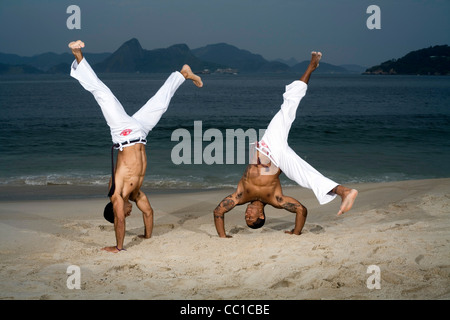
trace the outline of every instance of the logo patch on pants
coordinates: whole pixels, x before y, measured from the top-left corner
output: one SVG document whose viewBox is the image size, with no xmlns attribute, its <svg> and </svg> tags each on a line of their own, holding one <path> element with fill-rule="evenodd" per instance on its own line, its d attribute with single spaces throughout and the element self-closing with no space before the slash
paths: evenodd
<svg viewBox="0 0 450 320">
<path fill-rule="evenodd" d="M 123 130 L 120 134 L 121 136 L 125 136 L 129 135 L 132 131 L 131 129 L 127 129 Z"/>
</svg>

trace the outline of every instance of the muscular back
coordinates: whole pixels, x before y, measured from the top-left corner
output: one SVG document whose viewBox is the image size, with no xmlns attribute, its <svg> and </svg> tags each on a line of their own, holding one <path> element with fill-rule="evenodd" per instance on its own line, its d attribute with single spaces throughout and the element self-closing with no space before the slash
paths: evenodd
<svg viewBox="0 0 450 320">
<path fill-rule="evenodd" d="M 118 153 L 115 176 L 116 192 L 119 192 L 124 200 L 129 198 L 134 199 L 137 195 L 142 185 L 147 165 L 147 160 L 145 150 L 145 145 L 139 143 L 132 146 L 126 147 Z"/>
</svg>

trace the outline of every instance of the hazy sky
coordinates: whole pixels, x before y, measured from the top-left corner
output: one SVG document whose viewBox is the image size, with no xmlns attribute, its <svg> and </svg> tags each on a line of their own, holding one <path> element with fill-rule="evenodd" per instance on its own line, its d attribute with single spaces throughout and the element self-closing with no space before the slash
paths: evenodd
<svg viewBox="0 0 450 320">
<path fill-rule="evenodd" d="M 192 49 L 215 43 L 224 42 L 261 55 L 268 60 L 279 58 L 288 59 L 293 57 L 300 61 L 307 59 L 311 50 L 318 50 L 324 53 L 323 61 L 334 64 L 356 64 L 371 66 L 393 58 L 399 58 L 411 51 L 434 45 L 450 44 L 450 0 L 229 0 L 11 0 L 0 0 L 0 52 L 29 56 L 50 51 L 60 53 L 67 51 L 67 42 L 80 38 L 86 42 L 86 52 L 114 52 L 123 42 L 136 37 L 144 49 L 164 48 L 174 44 L 185 43 Z M 65 24 L 70 15 L 66 12 L 68 5 L 78 5 L 81 10 L 81 30 L 69 30 Z M 378 5 L 381 13 L 381 29 L 368 30 L 366 22 L 371 15 L 365 12 L 370 5 Z"/>
</svg>

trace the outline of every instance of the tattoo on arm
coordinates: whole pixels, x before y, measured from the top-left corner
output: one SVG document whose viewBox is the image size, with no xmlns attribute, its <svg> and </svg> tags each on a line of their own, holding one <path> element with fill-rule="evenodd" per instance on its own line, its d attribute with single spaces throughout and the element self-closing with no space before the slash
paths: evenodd
<svg viewBox="0 0 450 320">
<path fill-rule="evenodd" d="M 224 220 L 224 218 L 223 214 L 221 215 L 217 215 L 219 214 L 214 213 L 214 218 L 216 219 L 220 219 Z"/>
<path fill-rule="evenodd" d="M 221 206 L 227 210 L 228 211 L 232 209 L 235 205 L 235 203 L 231 198 L 231 196 L 228 197 L 222 201 Z"/>
<path fill-rule="evenodd" d="M 282 204 L 282 207 L 287 210 L 291 212 L 295 213 L 297 212 L 297 208 L 301 205 L 299 204 L 298 204 L 286 202 L 287 203 Z"/>
<path fill-rule="evenodd" d="M 301 212 L 304 217 L 306 217 L 306 208 L 303 207 L 301 203 L 300 203 L 294 199 L 289 197 L 277 196 L 276 195 L 276 199 L 281 207 L 288 211 L 289 211 L 293 213 L 298 213 L 298 209 L 301 209 L 302 212 Z"/>
<path fill-rule="evenodd" d="M 215 208 L 214 213 L 214 218 L 220 219 L 224 219 L 223 215 L 235 207 L 235 202 L 232 195 L 229 195 Z"/>
</svg>

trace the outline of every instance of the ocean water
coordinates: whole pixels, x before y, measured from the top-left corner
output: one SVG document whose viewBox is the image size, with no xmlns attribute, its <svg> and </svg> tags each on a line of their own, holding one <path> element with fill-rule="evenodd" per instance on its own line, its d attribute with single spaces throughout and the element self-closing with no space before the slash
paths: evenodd
<svg viewBox="0 0 450 320">
<path fill-rule="evenodd" d="M 333 75 L 312 75 L 307 93 L 300 106 L 289 136 L 289 144 L 301 157 L 326 176 L 340 183 L 375 182 L 450 177 L 450 77 Z M 108 127 L 92 95 L 84 90 L 79 83 L 68 75 L 0 76 L 0 185 L 8 186 L 41 185 L 71 185 L 80 186 L 107 185 L 110 177 L 110 155 L 111 139 Z M 149 135 L 147 147 L 148 167 L 144 187 L 155 189 L 206 189 L 236 186 L 246 165 L 237 163 L 237 158 L 227 164 L 225 156 L 231 149 L 226 148 L 226 131 L 239 129 L 254 131 L 265 128 L 280 107 L 285 86 L 300 76 L 292 74 L 236 75 L 211 75 L 203 75 L 204 87 L 199 89 L 190 82 L 183 84 L 172 99 L 169 109 Z M 100 74 L 99 76 L 122 103 L 129 114 L 134 113 L 157 91 L 168 75 L 164 74 Z M 201 155 L 212 148 L 212 142 L 207 140 L 194 143 L 194 123 L 201 121 L 200 135 L 214 133 L 215 143 L 223 143 L 224 149 L 223 157 L 215 153 L 216 159 L 222 158 L 224 163 L 206 164 Z M 172 150 L 181 143 L 191 146 L 191 164 L 174 164 Z M 178 128 L 191 135 L 191 140 L 173 141 L 172 135 Z M 283 175 L 282 180 L 283 185 L 296 185 Z M 193 164 L 195 154 L 202 159 L 201 164 Z M 238 144 L 234 142 L 234 153 L 238 152 Z"/>
</svg>

